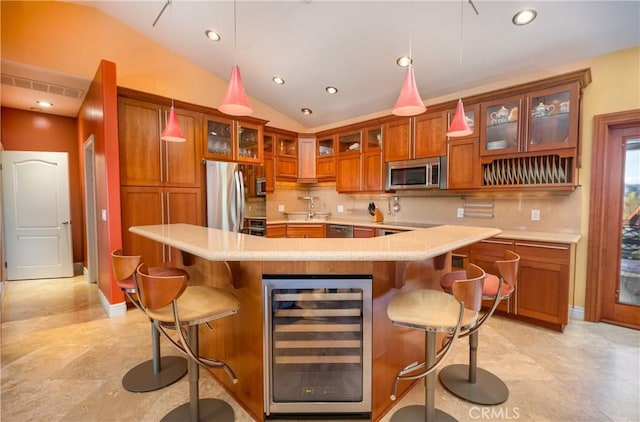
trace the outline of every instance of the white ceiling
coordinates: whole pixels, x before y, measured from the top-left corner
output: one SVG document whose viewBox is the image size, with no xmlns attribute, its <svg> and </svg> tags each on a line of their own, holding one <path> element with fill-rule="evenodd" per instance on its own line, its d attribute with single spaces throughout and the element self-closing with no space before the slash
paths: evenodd
<svg viewBox="0 0 640 422">
<path fill-rule="evenodd" d="M 420 95 L 426 100 L 523 74 L 566 65 L 640 44 L 640 1 L 474 1 L 478 16 L 467 0 L 435 1 L 325 1 L 321 0 L 275 1 L 237 1 L 237 48 L 234 54 L 233 1 L 175 1 L 165 11 L 156 25 L 152 25 L 166 1 L 76 1 L 100 10 L 186 58 L 224 80 L 228 79 L 235 56 L 240 68 L 247 93 L 310 128 L 391 109 L 397 97 L 406 71 L 394 63 L 399 56 L 408 54 L 411 40 L 414 67 Z M 517 27 L 510 22 L 514 13 L 527 6 L 538 11 L 538 18 L 529 26 Z M 221 33 L 223 40 L 214 44 L 204 38 L 205 29 L 214 29 Z M 3 84 L 2 103 L 15 105 L 14 95 Z M 287 81 L 279 87 L 270 79 L 277 74 Z M 463 12 L 462 61 L 460 65 L 461 8 Z M 330 85 L 340 90 L 336 95 L 327 94 L 323 88 Z M 304 107 L 312 108 L 313 114 L 306 116 L 299 111 Z"/>
</svg>

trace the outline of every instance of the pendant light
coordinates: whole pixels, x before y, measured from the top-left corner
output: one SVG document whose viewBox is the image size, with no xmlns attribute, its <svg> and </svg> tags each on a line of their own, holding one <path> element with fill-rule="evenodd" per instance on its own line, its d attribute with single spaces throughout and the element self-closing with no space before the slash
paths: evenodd
<svg viewBox="0 0 640 422">
<path fill-rule="evenodd" d="M 463 103 L 461 98 L 459 97 L 453 119 L 446 135 L 450 137 L 461 137 L 473 134 L 473 130 L 471 130 L 467 122 L 466 115 L 465 115 Z M 460 35 L 459 58 L 460 69 L 462 66 L 462 55 L 463 33 L 463 13 L 464 5 L 463 0 L 461 0 L 460 25 Z"/>
<path fill-rule="evenodd" d="M 412 26 L 410 26 L 410 37 L 409 56 L 410 62 L 407 68 L 401 91 L 392 110 L 392 115 L 403 116 L 412 116 L 420 114 L 427 110 L 423 102 L 418 91 L 415 79 L 414 71 L 412 63 L 413 59 L 412 54 Z"/>
<path fill-rule="evenodd" d="M 161 134 L 160 140 L 171 142 L 187 142 L 183 132 L 179 126 L 174 106 L 174 73 L 172 70 L 171 81 L 171 106 L 166 124 Z M 155 24 L 166 7 L 166 6 L 171 4 L 171 0 L 167 0 L 167 2 L 156 20 Z M 172 7 L 171 5 L 170 15 L 170 22 L 172 27 L 173 19 Z"/>
<path fill-rule="evenodd" d="M 253 110 L 249 102 L 243 85 L 239 67 L 237 64 L 237 34 L 236 27 L 237 23 L 236 14 L 236 1 L 234 0 L 234 62 L 228 87 L 224 97 L 218 109 L 223 113 L 235 116 L 246 116 L 252 114 Z"/>
</svg>

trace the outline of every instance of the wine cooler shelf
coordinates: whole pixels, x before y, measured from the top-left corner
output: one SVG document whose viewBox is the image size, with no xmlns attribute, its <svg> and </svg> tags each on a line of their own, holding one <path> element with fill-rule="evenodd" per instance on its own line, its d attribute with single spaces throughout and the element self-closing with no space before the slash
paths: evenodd
<svg viewBox="0 0 640 422">
<path fill-rule="evenodd" d="M 557 155 L 544 155 L 538 156 L 497 159 L 482 165 L 483 186 L 508 186 L 531 185 L 564 185 L 573 183 L 573 157 L 561 157 Z"/>
</svg>

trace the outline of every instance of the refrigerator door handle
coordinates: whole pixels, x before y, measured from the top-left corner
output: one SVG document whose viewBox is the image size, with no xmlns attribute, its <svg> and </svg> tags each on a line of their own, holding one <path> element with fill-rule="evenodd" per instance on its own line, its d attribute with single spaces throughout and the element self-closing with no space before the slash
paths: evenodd
<svg viewBox="0 0 640 422">
<path fill-rule="evenodd" d="M 243 176 L 242 171 L 238 170 L 235 174 L 236 182 L 236 193 L 237 197 L 236 204 L 236 215 L 238 219 L 238 232 L 242 231 L 244 227 L 244 191 Z"/>
</svg>

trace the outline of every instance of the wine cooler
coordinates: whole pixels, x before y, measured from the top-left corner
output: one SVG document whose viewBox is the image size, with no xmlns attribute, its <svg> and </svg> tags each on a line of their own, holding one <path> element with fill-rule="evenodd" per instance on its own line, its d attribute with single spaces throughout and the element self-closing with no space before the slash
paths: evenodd
<svg viewBox="0 0 640 422">
<path fill-rule="evenodd" d="M 264 275 L 263 282 L 265 350 L 265 412 L 266 416 L 281 414 L 346 415 L 350 414 L 367 415 L 371 413 L 371 326 L 372 314 L 371 277 L 355 275 L 302 275 L 298 276 Z"/>
</svg>

